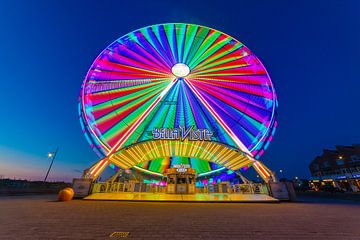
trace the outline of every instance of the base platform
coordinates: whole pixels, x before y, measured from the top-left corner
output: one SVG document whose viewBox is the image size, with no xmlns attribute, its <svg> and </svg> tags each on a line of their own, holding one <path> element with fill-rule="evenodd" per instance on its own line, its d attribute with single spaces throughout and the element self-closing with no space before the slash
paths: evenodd
<svg viewBox="0 0 360 240">
<path fill-rule="evenodd" d="M 252 202 L 250 203 L 258 202 L 275 203 L 280 201 L 268 195 L 262 194 L 236 194 L 218 193 L 202 194 L 204 193 L 190 194 L 176 194 L 154 193 L 128 193 L 126 192 L 122 193 L 116 192 L 118 193 L 95 193 L 88 196 L 83 199 L 88 200 L 99 200 L 122 201 L 140 201 L 163 202 Z"/>
</svg>

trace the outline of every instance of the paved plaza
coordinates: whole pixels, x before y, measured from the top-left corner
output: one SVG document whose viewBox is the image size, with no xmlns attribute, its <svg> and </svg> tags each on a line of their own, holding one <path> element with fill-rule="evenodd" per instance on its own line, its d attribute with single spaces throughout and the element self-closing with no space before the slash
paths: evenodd
<svg viewBox="0 0 360 240">
<path fill-rule="evenodd" d="M 49 195 L 45 196 L 0 196 L 0 239 L 120 239 L 120 234 L 109 235 L 115 232 L 129 232 L 127 239 L 328 239 L 344 240 L 349 239 L 360 240 L 360 203 L 353 201 L 331 200 L 317 200 L 312 199 L 295 203 L 197 203 L 155 202 L 94 201 L 76 200 L 69 202 L 55 202 L 56 195 Z"/>
</svg>

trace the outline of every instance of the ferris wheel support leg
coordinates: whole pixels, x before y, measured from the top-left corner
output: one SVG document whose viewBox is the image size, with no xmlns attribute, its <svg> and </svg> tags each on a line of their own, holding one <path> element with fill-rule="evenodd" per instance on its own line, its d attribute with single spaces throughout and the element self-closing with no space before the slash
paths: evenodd
<svg viewBox="0 0 360 240">
<path fill-rule="evenodd" d="M 91 166 L 91 167 L 84 171 L 83 178 L 95 180 L 103 171 L 109 164 L 110 163 L 107 158 L 103 158 Z"/>
<path fill-rule="evenodd" d="M 255 160 L 253 164 L 253 166 L 256 171 L 261 177 L 264 181 L 268 183 L 269 182 L 277 182 L 275 174 L 261 162 L 257 160 Z"/>
</svg>

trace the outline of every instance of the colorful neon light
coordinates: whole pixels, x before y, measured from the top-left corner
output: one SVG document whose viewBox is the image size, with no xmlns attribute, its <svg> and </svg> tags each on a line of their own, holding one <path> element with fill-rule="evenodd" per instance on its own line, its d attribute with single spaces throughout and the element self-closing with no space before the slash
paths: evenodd
<svg viewBox="0 0 360 240">
<path fill-rule="evenodd" d="M 170 23 L 146 27 L 130 33 L 118 39 L 107 47 L 94 61 L 85 78 L 80 95 L 79 115 L 83 131 L 95 152 L 100 156 L 111 158 L 118 151 L 135 143 L 146 141 L 152 138 L 151 132 L 155 128 L 177 128 L 181 126 L 209 129 L 216 133 L 213 140 L 245 152 L 255 161 L 264 151 L 271 139 L 276 127 L 276 116 L 277 100 L 274 88 L 266 69 L 255 55 L 239 41 L 221 32 L 207 27 L 192 24 Z M 220 171 L 224 167 L 199 159 L 185 158 L 181 156 L 174 156 L 170 158 L 161 158 L 140 164 L 135 168 L 151 173 L 162 174 L 165 169 L 179 163 L 190 164 L 199 174 L 206 175 Z M 110 163 L 105 157 L 90 169 L 90 174 L 97 175 Z M 253 165 L 264 176 L 268 175 L 268 170 L 258 163 Z"/>
</svg>

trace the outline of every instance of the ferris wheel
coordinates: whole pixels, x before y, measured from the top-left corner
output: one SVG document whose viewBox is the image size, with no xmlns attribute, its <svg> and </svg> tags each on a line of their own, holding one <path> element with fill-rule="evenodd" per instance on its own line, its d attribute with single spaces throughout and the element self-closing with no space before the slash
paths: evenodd
<svg viewBox="0 0 360 240">
<path fill-rule="evenodd" d="M 211 140 L 242 152 L 254 159 L 258 159 L 264 152 L 272 138 L 277 125 L 276 118 L 277 99 L 273 85 L 265 68 L 258 58 L 243 44 L 225 33 L 206 27 L 192 24 L 168 23 L 145 27 L 134 31 L 121 37 L 104 49 L 92 64 L 84 80 L 80 94 L 79 111 L 82 128 L 94 151 L 101 157 L 108 156 L 135 144 L 153 140 L 152 132 L 154 128 L 164 128 L 173 129 L 183 126 L 198 129 L 209 129 L 214 133 Z M 161 174 L 168 168 L 175 164 L 189 164 L 200 174 L 206 175 L 218 171 L 227 170 L 224 166 L 201 159 L 184 156 L 157 157 L 150 161 L 142 162 L 132 167 L 153 174 Z"/>
</svg>

